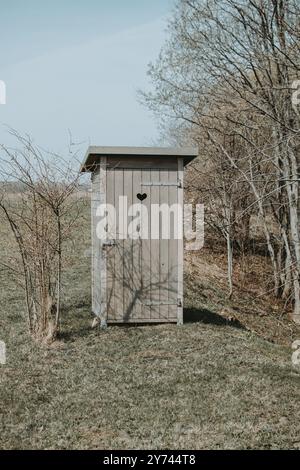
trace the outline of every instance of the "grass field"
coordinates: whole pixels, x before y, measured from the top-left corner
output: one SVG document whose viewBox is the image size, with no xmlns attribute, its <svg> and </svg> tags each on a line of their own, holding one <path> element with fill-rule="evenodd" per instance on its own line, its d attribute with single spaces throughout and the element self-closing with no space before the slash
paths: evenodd
<svg viewBox="0 0 300 470">
<path fill-rule="evenodd" d="M 89 219 L 78 235 L 73 254 L 74 264 L 68 268 L 66 275 L 62 338 L 50 348 L 41 347 L 29 340 L 24 327 L 22 293 L 4 272 L 0 272 L 0 339 L 7 343 L 7 364 L 0 367 L 0 448 L 5 449 L 140 449 L 255 449 L 300 448 L 300 374 L 291 367 L 291 348 L 288 340 L 271 343 L 246 328 L 240 320 L 228 321 L 217 312 L 217 303 L 212 301 L 213 289 L 211 281 L 200 275 L 198 281 L 190 280 L 190 270 L 186 269 L 186 319 L 194 320 L 180 327 L 174 325 L 134 327 L 111 327 L 105 332 L 91 329 L 90 303 L 89 234 Z M 10 248 L 6 228 L 1 225 L 0 232 L 3 257 Z M 291 338 L 297 333 L 291 328 Z"/>
</svg>

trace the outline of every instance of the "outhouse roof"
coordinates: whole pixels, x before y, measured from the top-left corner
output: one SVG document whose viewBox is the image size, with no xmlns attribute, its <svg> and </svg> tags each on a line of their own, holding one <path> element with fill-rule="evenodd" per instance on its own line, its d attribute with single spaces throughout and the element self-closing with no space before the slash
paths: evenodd
<svg viewBox="0 0 300 470">
<path fill-rule="evenodd" d="M 84 161 L 81 167 L 81 172 L 93 171 L 94 167 L 99 163 L 101 156 L 105 156 L 128 157 L 132 156 L 141 158 L 148 157 L 155 157 L 159 158 L 172 157 L 183 157 L 184 165 L 186 165 L 199 155 L 197 148 L 191 147 L 174 148 L 160 147 L 112 147 L 90 146 L 87 151 Z"/>
</svg>

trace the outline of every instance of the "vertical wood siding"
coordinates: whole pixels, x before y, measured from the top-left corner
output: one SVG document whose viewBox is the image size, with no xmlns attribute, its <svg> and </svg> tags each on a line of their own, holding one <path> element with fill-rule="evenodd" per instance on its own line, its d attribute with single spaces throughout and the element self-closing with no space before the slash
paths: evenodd
<svg viewBox="0 0 300 470">
<path fill-rule="evenodd" d="M 182 298 L 183 248 L 183 240 L 174 240 L 173 228 L 171 240 L 161 240 L 154 240 L 150 238 L 146 240 L 140 238 L 133 240 L 124 233 L 125 239 L 116 238 L 114 246 L 107 247 L 103 250 L 95 234 L 95 225 L 97 221 L 95 214 L 97 205 L 101 201 L 100 180 L 100 173 L 93 174 L 92 214 L 93 228 L 93 310 L 98 316 L 101 311 L 101 302 L 107 304 L 106 312 L 108 322 L 114 323 L 131 322 L 157 322 L 169 321 L 182 323 L 182 308 L 178 306 L 178 297 Z M 129 208 L 134 203 L 148 208 L 148 229 L 151 230 L 151 204 L 167 204 L 171 206 L 176 203 L 183 204 L 182 195 L 182 189 L 177 187 L 178 176 L 183 174 L 183 162 L 181 160 L 176 167 L 173 161 L 169 168 L 124 168 L 111 165 L 105 169 L 105 179 L 106 203 L 111 204 L 118 208 L 118 202 L 119 196 L 127 195 Z M 142 183 L 175 183 L 171 186 L 147 186 Z M 117 209 L 117 219 L 116 231 L 119 235 L 125 229 L 119 226 L 119 212 Z M 139 193 L 147 193 L 147 198 L 141 203 L 137 197 Z M 103 286 L 103 278 L 100 273 L 105 265 L 105 290 Z M 101 251 L 106 251 L 106 267 L 101 256 Z M 138 233 L 142 234 L 143 226 Z"/>
</svg>

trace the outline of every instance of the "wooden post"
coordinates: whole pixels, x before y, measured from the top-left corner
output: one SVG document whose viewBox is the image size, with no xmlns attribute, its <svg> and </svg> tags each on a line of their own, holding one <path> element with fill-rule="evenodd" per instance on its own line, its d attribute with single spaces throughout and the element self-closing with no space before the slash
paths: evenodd
<svg viewBox="0 0 300 470">
<path fill-rule="evenodd" d="M 91 220 L 92 218 L 91 236 L 92 258 L 91 257 L 92 279 L 92 311 L 97 317 L 93 322 L 93 326 L 97 326 L 97 321 L 100 317 L 101 307 L 101 298 L 100 267 L 101 259 L 100 240 L 98 240 L 96 233 L 96 216 L 97 208 L 100 202 L 100 170 L 99 165 L 95 170 L 92 175 L 91 181 L 92 185 L 91 200 Z"/>
<path fill-rule="evenodd" d="M 101 304 L 100 319 L 100 326 L 103 330 L 107 328 L 107 302 L 106 289 L 107 255 L 106 250 L 103 246 L 103 240 L 101 240 L 100 243 L 101 268 L 100 282 L 101 286 L 101 296 L 100 300 Z M 104 156 L 102 156 L 100 162 L 100 204 L 106 205 L 106 170 L 107 158 Z"/>
</svg>

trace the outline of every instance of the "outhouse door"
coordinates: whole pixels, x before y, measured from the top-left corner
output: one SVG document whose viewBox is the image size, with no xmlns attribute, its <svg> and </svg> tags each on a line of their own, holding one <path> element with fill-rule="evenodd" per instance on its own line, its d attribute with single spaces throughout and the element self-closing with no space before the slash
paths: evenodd
<svg viewBox="0 0 300 470">
<path fill-rule="evenodd" d="M 142 164 L 137 161 L 123 159 L 122 164 L 117 165 L 115 160 L 107 158 L 105 174 L 106 188 L 106 204 L 114 206 L 116 211 L 115 228 L 102 247 L 102 254 L 106 268 L 106 276 L 105 289 L 101 289 L 102 305 L 106 302 L 106 318 L 109 323 L 148 322 L 176 322 L 182 312 L 183 240 L 176 238 L 174 224 L 176 217 L 172 211 L 166 212 L 166 208 L 178 204 L 182 205 L 182 186 L 183 166 L 182 159 L 176 158 L 152 161 L 143 160 Z M 164 204 L 164 210 L 160 212 L 159 236 L 152 236 L 153 216 L 151 206 Z M 170 239 L 162 235 L 162 220 L 170 215 Z M 148 212 L 145 220 L 145 208 Z M 143 217 L 138 216 L 143 212 Z"/>
</svg>

